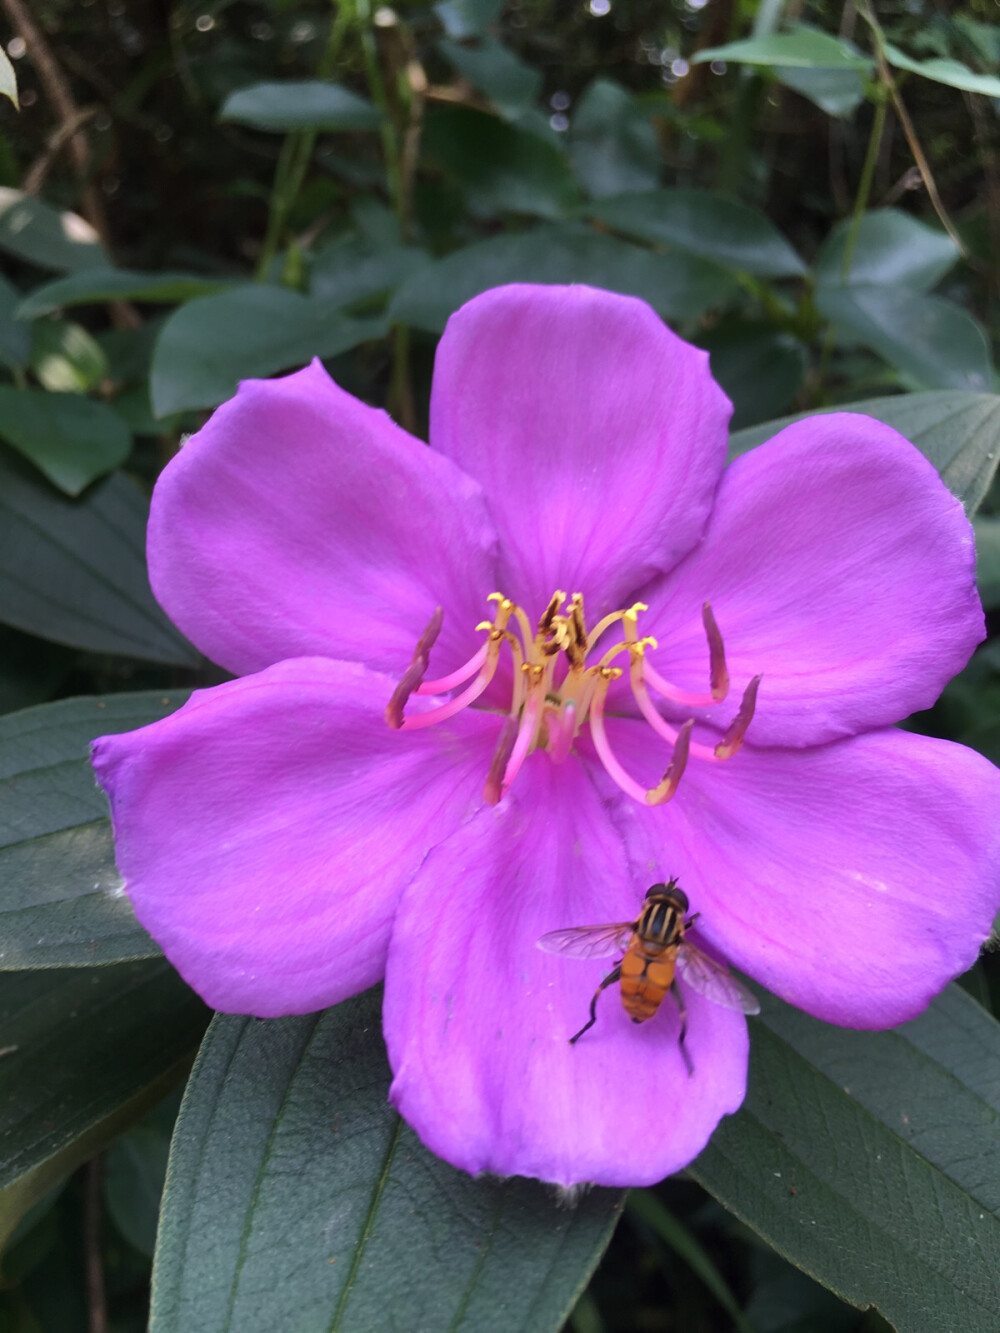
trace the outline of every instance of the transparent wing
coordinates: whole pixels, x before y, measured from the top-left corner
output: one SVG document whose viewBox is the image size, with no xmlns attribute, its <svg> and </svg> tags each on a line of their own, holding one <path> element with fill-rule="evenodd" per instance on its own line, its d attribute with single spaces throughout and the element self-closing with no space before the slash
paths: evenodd
<svg viewBox="0 0 1000 1333">
<path fill-rule="evenodd" d="M 759 1014 L 760 1006 L 756 997 L 723 966 L 688 942 L 684 942 L 679 949 L 676 968 L 686 984 L 711 1001 L 725 1008 L 749 1014 Z"/>
<path fill-rule="evenodd" d="M 627 945 L 636 923 L 613 923 L 597 926 L 586 926 L 566 928 L 548 932 L 538 939 L 537 946 L 544 951 L 580 959 L 606 957 L 623 951 Z"/>
</svg>

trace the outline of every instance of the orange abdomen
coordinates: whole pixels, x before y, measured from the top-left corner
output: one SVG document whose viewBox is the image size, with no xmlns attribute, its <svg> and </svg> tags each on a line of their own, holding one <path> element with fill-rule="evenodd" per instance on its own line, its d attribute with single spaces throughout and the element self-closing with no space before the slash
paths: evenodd
<svg viewBox="0 0 1000 1333">
<path fill-rule="evenodd" d="M 622 1002 L 626 1012 L 633 1021 L 638 1023 L 646 1021 L 656 1013 L 674 980 L 677 951 L 677 945 L 659 946 L 634 937 L 621 963 L 620 987 Z"/>
</svg>

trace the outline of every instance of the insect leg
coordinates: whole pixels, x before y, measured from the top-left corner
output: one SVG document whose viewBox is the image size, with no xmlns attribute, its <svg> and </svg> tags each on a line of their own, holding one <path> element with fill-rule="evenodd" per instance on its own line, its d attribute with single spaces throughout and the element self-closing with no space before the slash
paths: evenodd
<svg viewBox="0 0 1000 1333">
<path fill-rule="evenodd" d="M 573 1044 L 596 1023 L 596 1006 L 598 998 L 602 991 L 619 980 L 621 975 L 621 967 L 619 963 L 608 976 L 604 978 L 593 995 L 590 1007 L 590 1016 L 588 1022 L 574 1036 L 569 1039 L 570 1044 Z"/>
<path fill-rule="evenodd" d="M 685 1044 L 685 1040 L 687 1028 L 687 1010 L 680 990 L 675 979 L 670 988 L 679 1013 L 680 1025 L 679 1047 L 685 1063 L 689 1078 L 694 1074 L 694 1066 Z"/>
</svg>

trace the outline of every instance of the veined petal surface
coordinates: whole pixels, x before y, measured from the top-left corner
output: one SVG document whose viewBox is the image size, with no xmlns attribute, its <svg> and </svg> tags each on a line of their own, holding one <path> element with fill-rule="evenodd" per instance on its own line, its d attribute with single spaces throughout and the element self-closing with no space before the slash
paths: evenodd
<svg viewBox="0 0 1000 1333">
<path fill-rule="evenodd" d="M 584 592 L 589 615 L 596 618 L 615 608 L 645 580 L 676 563 L 698 540 L 707 518 L 724 461 L 731 404 L 710 375 L 707 354 L 676 337 L 645 302 L 582 286 L 510 285 L 479 295 L 452 316 L 439 344 L 432 388 L 430 443 L 481 483 L 501 538 L 502 584 L 508 595 L 540 614 L 556 588 Z"/>
<path fill-rule="evenodd" d="M 539 951 L 536 940 L 549 929 L 633 918 L 641 901 L 624 847 L 584 768 L 573 758 L 558 768 L 541 753 L 530 758 L 506 801 L 462 826 L 432 853 L 405 893 L 395 922 L 387 965 L 384 1027 L 394 1078 L 390 1098 L 432 1151 L 471 1173 L 523 1174 L 567 1186 L 582 1181 L 611 1185 L 649 1184 L 686 1165 L 701 1150 L 721 1116 L 736 1110 L 744 1097 L 748 1047 L 746 1019 L 687 991 L 689 1049 L 695 1070 L 689 1078 L 678 1044 L 679 1018 L 669 994 L 655 1017 L 638 1027 L 623 1012 L 617 986 L 603 993 L 595 1026 L 573 1047 L 567 1040 L 585 1023 L 592 994 L 615 960 L 580 961 Z"/>
<path fill-rule="evenodd" d="M 237 675 L 253 672 L 289 657 L 317 655 L 362 661 L 377 670 L 401 671 L 438 604 L 445 609 L 444 627 L 435 650 L 435 669 L 445 673 L 467 659 L 478 645 L 472 627 L 484 616 L 485 598 L 495 587 L 495 535 L 477 483 L 394 424 L 385 413 L 368 407 L 336 386 L 318 361 L 309 368 L 278 380 L 244 381 L 234 399 L 220 407 L 163 472 L 154 492 L 148 534 L 150 577 L 155 594 L 176 625 L 208 656 Z"/>
<path fill-rule="evenodd" d="M 974 583 L 974 535 L 962 508 L 918 450 L 891 428 L 859 414 L 839 413 L 796 423 L 727 467 L 703 541 L 674 572 L 642 592 L 650 607 L 642 631 L 657 636 L 658 648 L 651 660 L 663 676 L 690 689 L 703 688 L 707 660 L 700 608 L 709 599 L 724 640 L 733 687 L 728 705 L 705 714 L 714 723 L 729 720 L 750 677 L 763 673 L 756 714 L 747 739 L 755 745 L 813 745 L 890 724 L 934 702 L 946 682 L 961 669 L 984 634 L 982 610 Z"/>
<path fill-rule="evenodd" d="M 1000 772 L 982 756 L 963 746 L 890 728 L 809 750 L 745 748 L 726 764 L 689 763 L 673 801 L 650 815 L 617 803 L 615 817 L 636 856 L 644 858 L 651 881 L 676 875 L 699 918 L 698 932 L 730 962 L 789 1002 L 826 1021 L 855 1028 L 888 1028 L 917 1015 L 946 984 L 974 963 L 1000 904 Z M 609 726 L 612 742 L 626 765 L 638 773 L 653 766 L 640 722 L 616 719 Z"/>
<path fill-rule="evenodd" d="M 96 740 L 92 759 L 100 782 L 110 797 L 118 865 L 139 919 L 187 981 L 216 1009 L 265 1017 L 316 1011 L 372 985 L 382 977 L 391 923 L 401 893 L 430 848 L 479 807 L 482 777 L 495 737 L 496 724 L 487 714 L 465 714 L 446 733 L 431 727 L 403 739 L 386 726 L 382 712 L 393 682 L 356 664 L 301 658 L 197 694 L 176 714 L 140 730 Z"/>
</svg>

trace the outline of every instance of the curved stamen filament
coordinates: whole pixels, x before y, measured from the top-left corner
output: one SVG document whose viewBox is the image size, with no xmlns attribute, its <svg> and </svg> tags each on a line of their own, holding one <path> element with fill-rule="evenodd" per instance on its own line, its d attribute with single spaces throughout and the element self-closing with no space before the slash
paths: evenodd
<svg viewBox="0 0 1000 1333">
<path fill-rule="evenodd" d="M 581 593 L 568 597 L 560 590 L 554 594 L 534 630 L 524 610 L 500 592 L 489 595 L 496 607 L 492 618 L 475 627 L 487 632 L 487 640 L 464 665 L 439 678 L 424 681 L 430 649 L 441 628 L 441 611 L 435 611 L 385 711 L 388 723 L 398 729 L 419 729 L 448 719 L 478 700 L 495 677 L 503 644 L 509 646 L 513 666 L 511 699 L 486 778 L 485 797 L 491 804 L 501 800 L 532 750 L 544 747 L 556 764 L 569 758 L 577 735 L 588 720 L 597 754 L 617 786 L 645 806 L 665 804 L 676 793 L 689 758 L 718 762 L 738 754 L 754 714 L 761 676 L 754 677 L 745 690 L 740 707 L 722 738 L 714 746 L 693 741 L 694 718 L 678 726 L 663 718 L 650 694 L 650 687 L 673 703 L 706 708 L 727 697 L 729 680 L 722 637 L 708 601 L 702 605 L 702 618 L 709 649 L 710 692 L 697 694 L 670 684 L 648 663 L 647 654 L 658 647 L 653 636 L 638 637 L 638 618 L 648 607 L 640 602 L 604 617 L 588 635 Z M 629 683 L 641 714 L 657 736 L 671 746 L 672 757 L 658 785 L 644 789 L 624 768 L 611 747 L 604 719 L 609 687 L 625 673 L 613 662 L 624 651 L 629 657 Z M 411 694 L 442 696 L 453 690 L 459 691 L 436 706 L 404 718 L 404 708 Z M 588 666 L 587 655 L 612 626 L 621 624 L 621 637 Z"/>
</svg>

